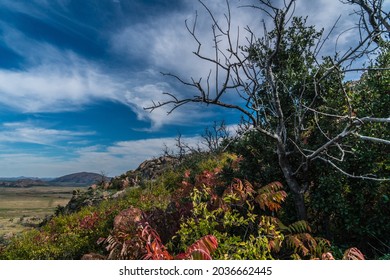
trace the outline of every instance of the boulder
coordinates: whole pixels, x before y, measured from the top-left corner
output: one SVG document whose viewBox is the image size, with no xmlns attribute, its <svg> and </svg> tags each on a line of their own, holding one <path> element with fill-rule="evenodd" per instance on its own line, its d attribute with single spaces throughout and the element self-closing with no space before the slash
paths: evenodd
<svg viewBox="0 0 390 280">
<path fill-rule="evenodd" d="M 134 172 L 139 173 L 142 178 L 142 179 L 151 180 L 155 179 L 162 174 L 168 168 L 173 168 L 179 164 L 180 163 L 180 159 L 176 157 L 168 156 L 163 156 L 155 159 L 147 160 L 140 164 L 138 168 Z"/>
<path fill-rule="evenodd" d="M 143 213 L 140 209 L 133 207 L 131 207 L 127 209 L 120 212 L 114 219 L 114 223 L 113 227 L 114 231 L 123 232 L 135 232 L 137 229 L 140 221 L 141 221 L 143 217 Z"/>
</svg>

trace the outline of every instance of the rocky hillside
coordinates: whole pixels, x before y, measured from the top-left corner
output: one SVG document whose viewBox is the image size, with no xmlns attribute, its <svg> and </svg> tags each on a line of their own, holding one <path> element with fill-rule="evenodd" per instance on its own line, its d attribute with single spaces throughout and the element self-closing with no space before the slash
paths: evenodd
<svg viewBox="0 0 390 280">
<path fill-rule="evenodd" d="M 127 189 L 140 186 L 144 181 L 153 180 L 160 176 L 168 169 L 173 168 L 179 164 L 180 160 L 177 158 L 169 156 L 163 156 L 158 158 L 147 160 L 140 164 L 138 168 L 127 172 L 110 180 L 106 180 L 102 184 L 102 179 L 100 174 L 100 180 L 96 181 L 89 187 L 87 191 L 83 191 L 75 190 L 71 199 L 67 205 L 59 211 L 63 213 L 68 214 L 76 212 L 86 206 L 91 206 L 98 205 L 102 200 L 115 199 L 122 197 L 125 193 Z"/>
<path fill-rule="evenodd" d="M 283 203 L 287 196 L 282 184 L 277 181 L 265 185 L 253 184 L 237 177 L 242 159 L 234 154 L 222 154 L 197 156 L 182 160 L 170 157 L 162 157 L 146 161 L 134 170 L 110 180 L 91 185 L 87 190 L 74 190 L 72 198 L 65 207 L 57 207 L 53 216 L 46 219 L 38 228 L 0 242 L 0 259 L 12 260 L 17 259 L 47 259 L 122 260 L 221 259 L 225 260 L 246 259 L 262 260 L 269 259 L 335 259 L 331 251 L 331 241 L 314 236 L 307 221 L 297 221 L 286 225 L 276 211 L 283 210 Z M 343 254 L 339 252 L 337 258 L 350 259 L 365 259 L 363 253 L 353 246 Z M 171 182 L 175 183 L 174 187 L 169 187 Z M 29 220 L 20 220 L 28 224 Z"/>
</svg>

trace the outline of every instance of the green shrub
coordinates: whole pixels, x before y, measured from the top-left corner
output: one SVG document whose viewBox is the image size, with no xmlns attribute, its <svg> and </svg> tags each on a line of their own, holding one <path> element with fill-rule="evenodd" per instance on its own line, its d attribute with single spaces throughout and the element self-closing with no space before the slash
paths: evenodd
<svg viewBox="0 0 390 280">
<path fill-rule="evenodd" d="M 156 185 L 148 189 L 134 188 L 130 189 L 122 199 L 108 200 L 102 202 L 96 206 L 82 208 L 77 212 L 68 215 L 64 215 L 58 210 L 58 216 L 53 218 L 45 225 L 38 229 L 29 230 L 18 235 L 9 240 L 7 246 L 0 251 L 0 259 L 23 259 L 27 260 L 40 259 L 79 259 L 85 254 L 91 252 L 104 253 L 104 248 L 96 243 L 100 237 L 108 236 L 112 227 L 114 217 L 122 210 L 127 208 L 132 205 L 140 208 L 144 210 L 149 210 L 156 207 L 165 209 L 170 199 L 170 192 L 161 185 Z"/>
<path fill-rule="evenodd" d="M 378 259 L 380 260 L 390 260 L 390 254 L 387 254 L 383 255 L 383 256 Z"/>
<path fill-rule="evenodd" d="M 214 259 L 272 259 L 268 240 L 266 236 L 262 234 L 261 229 L 256 229 L 255 222 L 256 224 L 257 215 L 253 213 L 254 209 L 250 207 L 244 216 L 239 210 L 230 208 L 229 209 L 223 208 L 209 209 L 210 194 L 210 190 L 206 188 L 199 190 L 195 188 L 191 196 L 193 204 L 193 216 L 183 221 L 180 229 L 169 246 L 174 250 L 179 251 L 183 251 L 191 244 L 203 236 L 211 234 L 217 238 L 218 242 L 218 247 L 213 256 Z M 234 201 L 237 197 L 234 195 L 227 195 L 223 198 L 227 201 Z"/>
<path fill-rule="evenodd" d="M 51 219 L 48 223 L 41 228 L 26 231 L 12 238 L 0 257 L 3 259 L 23 259 L 27 260 L 40 259 L 50 260 L 51 259 L 79 259 L 82 255 L 91 251 L 97 251 L 102 250 L 96 244 L 98 238 L 107 234 L 112 226 L 112 222 L 114 217 L 118 211 L 117 207 L 106 202 L 94 207 L 84 207 L 79 212 L 68 215 L 60 215 Z"/>
</svg>

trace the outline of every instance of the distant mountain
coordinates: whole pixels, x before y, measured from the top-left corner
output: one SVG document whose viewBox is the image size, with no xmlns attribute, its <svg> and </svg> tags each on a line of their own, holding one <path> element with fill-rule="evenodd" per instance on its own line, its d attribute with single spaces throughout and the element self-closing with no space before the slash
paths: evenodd
<svg viewBox="0 0 390 280">
<path fill-rule="evenodd" d="M 38 178 L 25 178 L 25 177 L 22 179 L 15 178 L 14 180 L 0 180 L 0 187 L 10 187 L 25 188 L 35 186 L 44 186 L 48 183 Z M 10 179 L 12 178 L 7 178 Z"/>
<path fill-rule="evenodd" d="M 44 178 L 32 177 L 18 176 L 20 177 L 0 177 L 0 181 L 9 182 L 13 182 L 21 180 L 25 180 L 29 179 L 34 180 L 45 180 Z"/>
<path fill-rule="evenodd" d="M 102 182 L 102 175 L 100 174 L 89 172 L 79 172 L 77 173 L 70 174 L 53 179 L 54 178 L 47 178 L 25 177 L 4 178 L 0 178 L 0 187 L 18 187 L 23 188 L 37 186 L 47 186 L 51 185 L 70 186 L 76 185 L 83 186 L 91 185 L 97 183 Z M 109 181 L 110 178 L 104 177 L 104 181 Z"/>
<path fill-rule="evenodd" d="M 79 173 L 75 173 L 59 177 L 48 182 L 51 182 L 49 183 L 62 184 L 77 184 L 88 185 L 103 181 L 102 180 L 102 175 L 100 174 L 88 172 L 77 172 Z M 103 179 L 108 180 L 107 176 Z"/>
</svg>

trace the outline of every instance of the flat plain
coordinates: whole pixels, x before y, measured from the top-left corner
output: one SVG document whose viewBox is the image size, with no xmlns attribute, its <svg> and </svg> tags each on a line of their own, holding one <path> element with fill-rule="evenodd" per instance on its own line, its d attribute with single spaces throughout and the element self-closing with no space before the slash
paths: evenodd
<svg viewBox="0 0 390 280">
<path fill-rule="evenodd" d="M 65 206 L 71 198 L 73 190 L 81 188 L 79 187 L 55 186 L 33 186 L 35 187 L 23 188 L 14 188 L 8 187 L 0 188 L 0 237 L 6 235 L 17 233 L 26 229 L 31 228 L 37 225 L 48 215 L 53 214 L 57 206 Z"/>
</svg>

